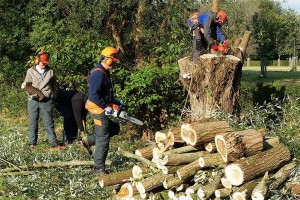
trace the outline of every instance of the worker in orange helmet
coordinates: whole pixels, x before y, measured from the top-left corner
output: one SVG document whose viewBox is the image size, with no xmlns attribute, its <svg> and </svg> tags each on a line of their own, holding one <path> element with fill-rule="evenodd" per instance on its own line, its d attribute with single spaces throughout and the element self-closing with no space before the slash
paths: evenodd
<svg viewBox="0 0 300 200">
<path fill-rule="evenodd" d="M 94 124 L 95 133 L 91 135 L 82 135 L 82 142 L 88 151 L 91 156 L 92 153 L 90 145 L 95 145 L 94 158 L 94 172 L 97 174 L 104 174 L 108 172 L 105 169 L 105 160 L 106 160 L 109 148 L 109 144 L 110 138 L 114 135 L 118 134 L 120 130 L 119 124 L 112 121 L 105 115 L 113 112 L 113 105 L 124 105 L 121 101 L 116 100 L 113 93 L 114 93 L 110 78 L 110 70 L 112 70 L 119 59 L 121 52 L 117 48 L 111 47 L 105 47 L 101 52 L 102 58 L 98 64 L 94 67 L 90 75 L 88 84 L 89 84 L 88 100 L 86 104 L 86 108 L 93 120 Z"/>
<path fill-rule="evenodd" d="M 52 110 L 53 108 L 53 101 L 56 97 L 57 89 L 56 83 L 55 76 L 53 69 L 49 67 L 50 57 L 49 52 L 41 51 L 37 53 L 34 63 L 35 65 L 28 69 L 26 75 L 24 82 L 22 85 L 27 83 L 31 83 L 33 87 L 34 87 L 42 92 L 44 96 L 42 99 L 37 98 L 37 96 L 28 94 L 29 129 L 30 129 L 29 142 L 30 148 L 36 147 L 38 138 L 38 127 L 39 115 L 41 114 L 47 134 L 48 140 L 52 148 L 61 148 L 58 143 L 56 135 L 54 131 L 54 122 Z"/>
<path fill-rule="evenodd" d="M 204 45 L 199 49 L 207 48 L 207 45 L 211 50 L 218 51 L 217 39 L 219 39 L 223 46 L 227 48 L 229 44 L 226 40 L 221 30 L 221 26 L 227 19 L 227 14 L 223 11 L 218 11 L 217 13 L 213 12 L 207 12 L 199 13 L 196 17 L 188 19 L 188 25 L 191 27 L 195 27 L 195 23 L 199 27 L 203 28 L 201 32 L 203 34 L 201 40 L 200 45 Z"/>
</svg>

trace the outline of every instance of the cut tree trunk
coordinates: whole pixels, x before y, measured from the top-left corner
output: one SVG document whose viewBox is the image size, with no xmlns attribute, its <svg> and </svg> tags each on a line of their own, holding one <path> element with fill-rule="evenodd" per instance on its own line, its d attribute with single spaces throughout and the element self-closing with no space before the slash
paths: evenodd
<svg viewBox="0 0 300 200">
<path fill-rule="evenodd" d="M 223 159 L 226 163 L 228 162 L 237 160 L 243 157 L 254 155 L 259 152 L 263 151 L 263 138 L 259 132 L 253 129 L 252 129 L 247 130 L 234 132 L 222 133 L 215 136 L 215 142 L 217 147 L 217 151 L 221 154 Z"/>
<path fill-rule="evenodd" d="M 285 146 L 279 146 L 263 152 L 260 152 L 255 155 L 239 160 L 232 164 L 228 165 L 225 169 L 225 175 L 229 182 L 233 185 L 238 186 L 246 182 L 256 178 L 263 175 L 267 171 L 271 171 L 286 164 L 290 159 L 291 157 L 289 149 Z"/>
<path fill-rule="evenodd" d="M 214 140 L 216 134 L 218 134 L 231 131 L 231 129 L 228 123 L 224 121 L 216 121 L 212 122 L 192 122 L 189 124 L 183 124 L 181 130 L 182 139 L 183 137 L 186 142 L 186 143 L 195 146 L 203 145 Z"/>
<path fill-rule="evenodd" d="M 219 0 L 212 0 L 212 11 L 216 13 L 219 11 Z"/>
<path fill-rule="evenodd" d="M 209 153 L 205 151 L 201 151 L 197 152 L 190 153 L 176 154 L 169 154 L 164 157 L 165 160 L 166 158 L 166 165 L 178 165 L 187 164 L 192 162 L 198 159 L 200 159 L 198 158 L 205 155 L 209 155 Z"/>
<path fill-rule="evenodd" d="M 119 184 L 125 183 L 130 181 L 130 177 L 132 177 L 132 170 L 130 169 L 127 170 L 110 174 L 106 174 L 106 175 L 100 177 L 99 180 L 99 184 L 101 188 L 108 186 Z"/>
<path fill-rule="evenodd" d="M 224 160 L 223 160 L 221 155 L 218 153 L 214 153 L 216 154 L 209 154 L 201 156 L 198 160 L 199 161 L 199 165 L 201 168 L 205 168 L 215 166 L 219 166 L 219 167 L 225 164 Z"/>
<path fill-rule="evenodd" d="M 143 180 L 137 184 L 137 188 L 140 194 L 142 195 L 150 191 L 163 185 L 164 180 L 175 175 L 171 174 L 168 174 L 166 175 L 161 172 L 160 172 L 156 174 Z"/>
<path fill-rule="evenodd" d="M 151 159 L 153 156 L 152 152 L 153 148 L 157 147 L 157 145 L 155 144 L 151 145 L 150 145 L 146 147 L 141 149 L 137 149 L 135 152 L 136 155 L 143 157 L 147 159 Z"/>
<path fill-rule="evenodd" d="M 196 65 L 192 64 L 191 57 L 188 57 L 178 60 L 178 62 L 180 69 L 180 79 L 185 89 L 187 90 L 190 97 L 190 104 L 192 113 L 191 118 L 192 121 L 198 121 L 207 118 L 212 118 L 217 113 L 221 111 L 231 115 L 239 115 L 240 109 L 238 99 L 239 101 L 239 86 L 242 70 L 242 63 L 240 59 L 234 56 L 219 56 L 212 54 L 204 54 L 199 57 L 199 61 Z M 182 74 L 190 74 L 191 79 L 184 79 Z"/>
<path fill-rule="evenodd" d="M 259 182 L 262 179 L 260 178 L 249 181 L 250 182 L 245 183 L 239 187 L 234 187 L 232 188 L 233 192 L 233 196 L 232 194 L 234 200 L 245 200 L 250 199 L 251 195 L 252 192 L 255 187 Z"/>
<path fill-rule="evenodd" d="M 197 160 L 193 162 L 182 167 L 177 170 L 177 175 L 180 180 L 184 180 L 196 174 L 200 169 L 199 161 Z"/>
</svg>

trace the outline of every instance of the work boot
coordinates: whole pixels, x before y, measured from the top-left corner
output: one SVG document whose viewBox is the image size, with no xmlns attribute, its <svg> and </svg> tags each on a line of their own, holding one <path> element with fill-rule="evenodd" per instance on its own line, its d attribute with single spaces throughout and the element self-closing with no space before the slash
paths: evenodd
<svg viewBox="0 0 300 200">
<path fill-rule="evenodd" d="M 91 157 L 93 153 L 91 148 L 88 142 L 88 140 L 87 135 L 83 134 L 81 136 L 82 139 L 81 140 L 82 145 L 85 147 L 88 152 Z"/>
</svg>

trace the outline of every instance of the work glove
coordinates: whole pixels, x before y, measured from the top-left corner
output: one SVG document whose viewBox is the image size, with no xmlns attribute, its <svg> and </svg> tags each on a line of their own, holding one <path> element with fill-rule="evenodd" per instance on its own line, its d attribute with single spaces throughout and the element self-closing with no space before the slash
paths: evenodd
<svg viewBox="0 0 300 200">
<path fill-rule="evenodd" d="M 115 100 L 115 102 L 114 103 L 118 105 L 120 108 L 118 109 L 122 110 L 126 110 L 126 107 L 124 103 L 122 102 L 124 101 L 119 100 Z"/>
<path fill-rule="evenodd" d="M 214 44 L 211 45 L 211 50 L 218 51 L 218 45 Z"/>
<path fill-rule="evenodd" d="M 224 40 L 223 45 L 226 49 L 229 45 L 230 44 L 226 41 L 225 42 Z"/>
<path fill-rule="evenodd" d="M 105 108 L 105 114 L 112 114 L 113 112 L 113 111 L 112 107 L 109 106 Z"/>
</svg>

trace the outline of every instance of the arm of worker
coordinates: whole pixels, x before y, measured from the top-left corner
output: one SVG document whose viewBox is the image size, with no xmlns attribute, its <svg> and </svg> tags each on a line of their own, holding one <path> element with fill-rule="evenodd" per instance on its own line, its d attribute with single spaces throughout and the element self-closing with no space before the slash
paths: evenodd
<svg viewBox="0 0 300 200">
<path fill-rule="evenodd" d="M 220 27 L 218 26 L 217 25 L 216 32 L 217 36 L 222 43 L 225 41 L 225 37 L 222 32 Z"/>
</svg>

